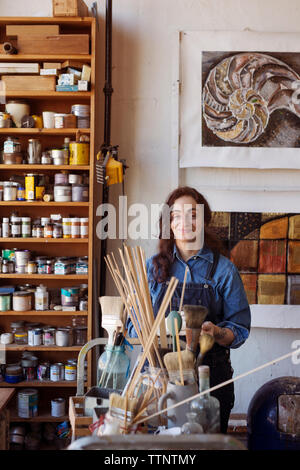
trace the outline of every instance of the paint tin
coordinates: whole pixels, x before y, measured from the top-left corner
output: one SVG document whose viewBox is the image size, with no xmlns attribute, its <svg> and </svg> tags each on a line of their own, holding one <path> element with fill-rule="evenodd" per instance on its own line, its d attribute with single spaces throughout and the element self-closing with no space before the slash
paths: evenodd
<svg viewBox="0 0 300 470">
<path fill-rule="evenodd" d="M 25 177 L 25 197 L 27 201 L 34 201 L 36 197 L 36 188 L 38 180 L 38 175 L 36 174 L 27 174 Z"/>
<path fill-rule="evenodd" d="M 68 177 L 68 183 L 71 184 L 82 184 L 83 180 L 83 179 L 82 175 L 78 174 L 69 174 Z"/>
<path fill-rule="evenodd" d="M 15 253 L 15 259 L 16 267 L 20 266 L 25 266 L 27 267 L 30 256 L 30 251 L 28 250 L 16 250 Z"/>
<path fill-rule="evenodd" d="M 72 187 L 72 201 L 77 202 L 88 202 L 89 200 L 89 187 L 88 185 L 80 184 L 73 184 Z"/>
<path fill-rule="evenodd" d="M 65 414 L 65 403 L 66 403 L 64 398 L 57 398 L 51 400 L 51 415 L 54 417 L 63 417 Z"/>
<path fill-rule="evenodd" d="M 85 142 L 70 142 L 69 146 L 70 152 L 70 165 L 88 165 L 89 163 L 89 156 L 90 148 L 89 143 Z"/>
<path fill-rule="evenodd" d="M 50 379 L 50 364 L 49 362 L 45 362 L 38 365 L 37 374 L 37 376 L 38 380 L 43 381 L 51 380 Z"/>
<path fill-rule="evenodd" d="M 1 312 L 10 310 L 11 306 L 11 295 L 6 293 L 0 293 L 0 310 Z"/>
<path fill-rule="evenodd" d="M 55 185 L 60 184 L 66 184 L 70 183 L 71 184 L 68 177 L 68 174 L 62 173 L 56 173 L 54 177 L 54 183 Z"/>
<path fill-rule="evenodd" d="M 13 310 L 16 311 L 30 311 L 32 307 L 32 297 L 31 293 L 27 292 L 14 292 L 13 295 Z"/>
<path fill-rule="evenodd" d="M 50 367 L 50 380 L 53 381 L 57 382 L 60 381 L 60 366 L 57 364 L 52 364 Z"/>
<path fill-rule="evenodd" d="M 70 360 L 65 366 L 65 380 L 68 381 L 75 381 L 77 378 L 77 363 L 76 361 L 72 361 Z"/>
<path fill-rule="evenodd" d="M 61 298 L 62 306 L 77 306 L 79 301 L 79 288 L 77 287 L 65 287 L 61 289 Z"/>
<path fill-rule="evenodd" d="M 68 184 L 59 184 L 54 186 L 54 201 L 59 202 L 71 202 L 72 200 L 72 186 Z"/>
<path fill-rule="evenodd" d="M 46 346 L 50 346 L 55 345 L 55 335 L 56 329 L 52 327 L 48 328 L 44 328 L 43 331 L 43 344 Z"/>
<path fill-rule="evenodd" d="M 18 393 L 18 416 L 22 418 L 29 418 L 36 417 L 38 414 L 38 391 L 34 389 L 24 389 Z"/>
<path fill-rule="evenodd" d="M 28 331 L 28 343 L 32 346 L 39 346 L 43 344 L 43 330 L 40 328 L 34 328 Z M 29 342 L 30 340 L 30 344 Z"/>
<path fill-rule="evenodd" d="M 4 182 L 3 193 L 3 200 L 6 201 L 13 201 L 17 199 L 17 197 L 18 183 L 10 182 Z"/>
<path fill-rule="evenodd" d="M 27 270 L 28 274 L 33 274 L 37 273 L 37 263 L 34 261 L 29 261 L 27 266 Z"/>
<path fill-rule="evenodd" d="M 68 347 L 69 345 L 69 330 L 66 328 L 60 327 L 62 328 L 57 328 L 56 333 L 56 338 L 55 336 L 56 341 L 56 345 L 62 347 Z"/>
</svg>

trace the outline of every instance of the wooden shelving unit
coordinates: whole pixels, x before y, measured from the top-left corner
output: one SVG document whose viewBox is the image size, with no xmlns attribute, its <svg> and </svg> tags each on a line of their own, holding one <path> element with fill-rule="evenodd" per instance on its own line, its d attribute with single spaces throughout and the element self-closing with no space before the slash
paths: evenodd
<svg viewBox="0 0 300 470">
<path fill-rule="evenodd" d="M 42 283 L 52 288 L 60 288 L 65 285 L 72 286 L 88 283 L 88 311 L 37 311 L 33 310 L 22 312 L 11 311 L 0 312 L 0 332 L 10 331 L 10 323 L 21 319 L 30 322 L 38 320 L 46 325 L 61 326 L 70 325 L 72 316 L 86 316 L 88 329 L 88 340 L 92 339 L 93 279 L 94 237 L 95 179 L 94 163 L 95 147 L 95 123 L 96 23 L 94 18 L 81 18 L 67 17 L 61 18 L 1 17 L 0 22 L 0 35 L 3 40 L 6 25 L 11 24 L 37 25 L 44 24 L 59 24 L 61 34 L 90 34 L 90 54 L 20 54 L 8 55 L 0 54 L 0 62 L 38 62 L 41 66 L 42 62 L 63 62 L 67 60 L 78 60 L 91 66 L 91 86 L 89 92 L 25 91 L 8 91 L 5 95 L 7 99 L 23 99 L 30 105 L 30 114 L 41 115 L 43 110 L 51 110 L 60 113 L 70 112 L 72 104 L 90 104 L 90 128 L 86 129 L 0 128 L 0 149 L 7 136 L 19 137 L 23 152 L 26 148 L 28 138 L 40 138 L 43 148 L 59 148 L 66 136 L 75 141 L 76 134 L 88 135 L 90 139 L 90 164 L 81 166 L 69 165 L 10 165 L 0 164 L 0 180 L 4 181 L 14 174 L 20 175 L 28 173 L 44 173 L 51 176 L 62 171 L 73 173 L 84 172 L 89 175 L 89 202 L 72 202 L 66 203 L 52 202 L 0 201 L 0 218 L 9 217 L 13 209 L 21 216 L 30 216 L 34 219 L 38 216 L 49 216 L 53 213 L 61 213 L 64 218 L 69 215 L 89 218 L 89 237 L 85 239 L 0 238 L 0 248 L 18 247 L 35 251 L 35 253 L 52 256 L 89 256 L 88 275 L 78 275 L 0 274 L 0 285 L 15 285 L 29 283 L 35 285 Z M 0 387 L 35 388 L 39 390 L 39 416 L 28 420 L 17 416 L 16 400 L 11 411 L 11 422 L 60 422 L 68 419 L 68 415 L 60 418 L 53 418 L 50 413 L 50 397 L 65 397 L 67 413 L 68 397 L 76 393 L 76 382 L 72 381 L 51 382 L 35 380 L 31 382 L 25 381 L 16 384 L 0 383 Z M 64 362 L 68 359 L 77 359 L 81 346 L 62 347 L 56 346 L 33 346 L 12 344 L 5 347 L 9 363 L 21 358 L 22 351 L 32 351 L 41 361 Z M 92 386 L 92 372 L 91 355 L 89 352 L 86 388 Z M 0 97 L 4 95 L 1 90 Z"/>
</svg>

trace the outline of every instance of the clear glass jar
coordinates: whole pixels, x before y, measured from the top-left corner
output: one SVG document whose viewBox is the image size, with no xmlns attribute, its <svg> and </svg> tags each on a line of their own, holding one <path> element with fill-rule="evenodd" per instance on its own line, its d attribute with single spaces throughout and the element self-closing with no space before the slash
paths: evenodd
<svg viewBox="0 0 300 470">
<path fill-rule="evenodd" d="M 86 342 L 87 344 L 87 327 L 85 326 L 78 326 L 73 329 L 74 345 L 76 346 L 80 346 L 85 344 Z"/>
<path fill-rule="evenodd" d="M 19 328 L 14 334 L 14 340 L 16 344 L 21 345 L 28 344 L 28 331 L 23 328 Z"/>
<path fill-rule="evenodd" d="M 205 431 L 203 431 L 203 427 L 197 422 L 197 413 L 193 412 L 190 412 L 186 414 L 188 421 L 184 423 L 181 429 L 182 434 L 201 434 Z"/>
<path fill-rule="evenodd" d="M 44 328 L 43 331 L 43 344 L 46 346 L 51 346 L 56 344 L 55 341 L 56 328 L 52 327 L 48 327 L 50 328 Z"/>
<path fill-rule="evenodd" d="M 125 345 L 119 346 L 106 345 L 105 350 L 101 355 L 98 361 L 97 378 L 97 382 L 100 387 L 122 390 L 125 386 L 129 377 L 130 361 L 128 357 L 125 352 Z"/>
<path fill-rule="evenodd" d="M 19 331 L 23 331 L 24 329 L 25 322 L 23 321 L 19 321 L 17 322 L 11 322 L 10 327 L 11 332 L 13 335 L 17 332 Z"/>
</svg>

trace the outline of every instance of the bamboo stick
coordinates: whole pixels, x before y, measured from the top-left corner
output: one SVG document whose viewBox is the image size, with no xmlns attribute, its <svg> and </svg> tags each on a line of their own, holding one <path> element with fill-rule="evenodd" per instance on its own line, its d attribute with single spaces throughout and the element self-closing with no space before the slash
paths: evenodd
<svg viewBox="0 0 300 470">
<path fill-rule="evenodd" d="M 175 326 L 176 338 L 177 348 L 179 367 L 180 373 L 181 383 L 182 387 L 184 385 L 183 370 L 182 360 L 181 353 L 179 338 L 178 325 L 178 320 L 176 317 L 174 321 Z"/>
<path fill-rule="evenodd" d="M 260 366 L 253 369 L 247 372 L 243 373 L 236 377 L 228 380 L 210 388 L 192 396 L 176 404 L 162 410 L 138 422 L 135 424 L 139 424 L 155 417 L 170 410 L 189 402 L 199 397 L 218 389 L 223 387 L 240 379 L 256 372 L 274 364 L 283 360 L 295 354 L 300 354 L 300 347 L 296 350 L 288 353 Z"/>
<path fill-rule="evenodd" d="M 168 304 L 171 296 L 172 296 L 178 283 L 178 281 L 176 278 L 172 277 L 167 290 L 154 323 L 152 328 L 145 348 L 140 361 L 133 377 L 132 382 L 129 386 L 130 392 L 132 392 L 132 390 L 143 366 L 149 350 L 152 345 L 152 343 L 157 331 L 157 329 L 165 313 L 166 309 L 166 304 Z M 128 394 L 131 396 L 131 393 Z"/>
<path fill-rule="evenodd" d="M 181 296 L 180 304 L 179 309 L 179 313 L 180 313 L 182 309 L 182 305 L 183 303 L 185 290 L 187 274 L 188 272 L 188 266 L 186 266 L 183 285 Z"/>
</svg>

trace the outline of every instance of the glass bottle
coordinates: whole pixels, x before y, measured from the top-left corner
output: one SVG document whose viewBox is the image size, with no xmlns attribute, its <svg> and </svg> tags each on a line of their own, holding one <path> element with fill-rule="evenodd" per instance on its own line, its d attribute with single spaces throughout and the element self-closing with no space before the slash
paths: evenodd
<svg viewBox="0 0 300 470">
<path fill-rule="evenodd" d="M 126 384 L 129 377 L 130 361 L 128 357 L 125 352 L 125 346 L 123 345 L 120 346 L 106 345 L 104 353 L 102 353 L 98 361 L 97 380 L 98 386 L 105 388 L 117 389 L 118 390 L 123 390 Z"/>
<path fill-rule="evenodd" d="M 197 422 L 202 426 L 204 433 L 220 433 L 220 404 L 218 399 L 210 395 L 210 393 L 205 394 L 196 398 L 191 402 L 190 407 L 190 411 L 197 413 Z M 205 365 L 198 368 L 199 376 L 199 392 L 202 392 L 210 388 L 210 367 Z"/>
<path fill-rule="evenodd" d="M 182 425 L 181 429 L 181 433 L 184 434 L 200 434 L 204 433 L 202 425 L 197 422 L 197 413 L 193 412 L 190 412 L 186 414 L 188 421 Z"/>
</svg>

